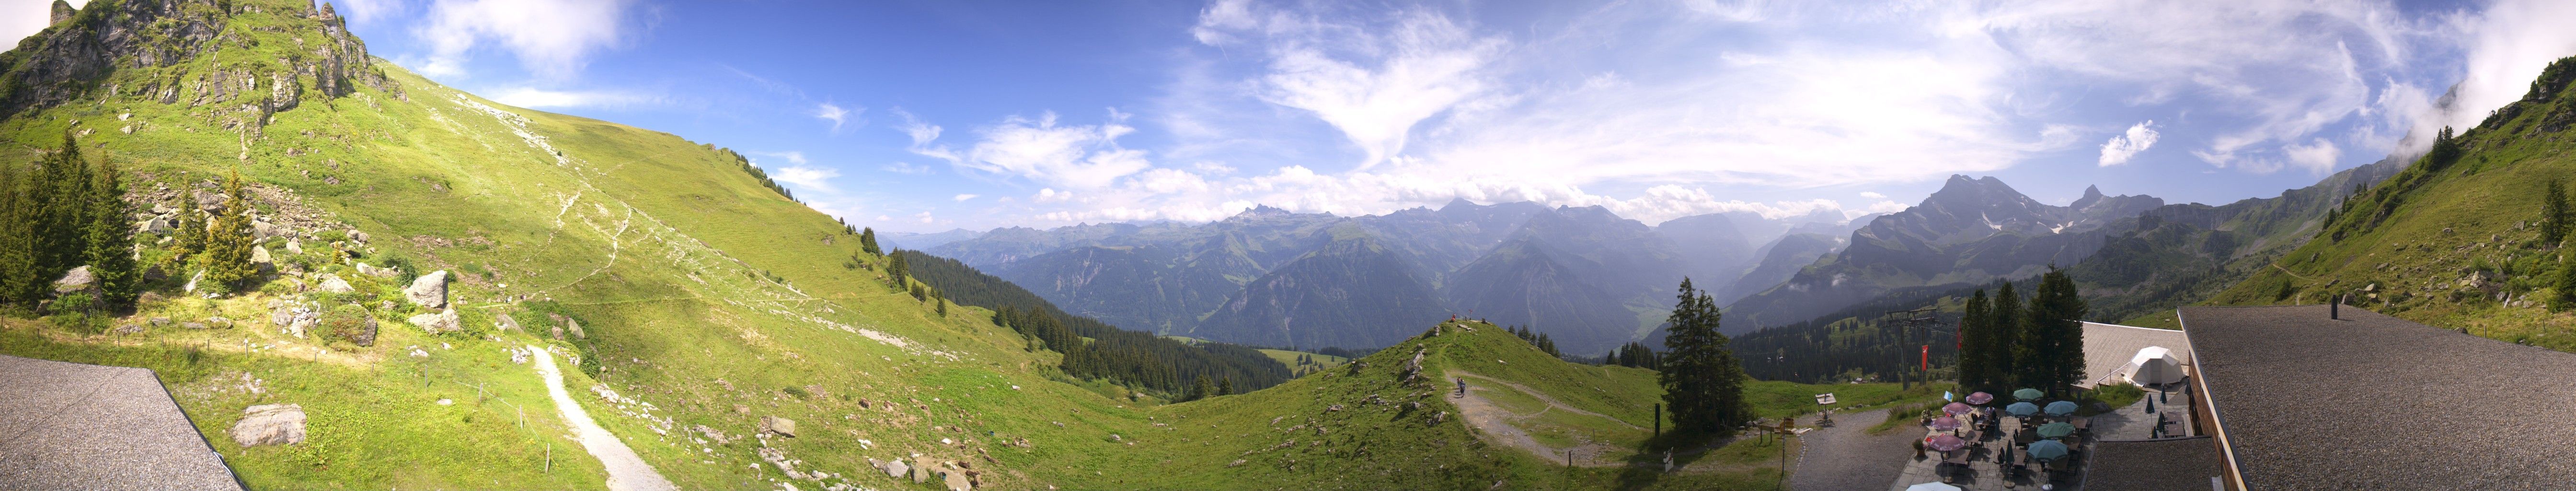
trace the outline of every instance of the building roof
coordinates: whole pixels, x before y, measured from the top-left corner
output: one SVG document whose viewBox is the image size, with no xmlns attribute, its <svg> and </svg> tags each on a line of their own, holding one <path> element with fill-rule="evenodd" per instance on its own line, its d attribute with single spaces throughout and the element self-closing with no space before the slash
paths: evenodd
<svg viewBox="0 0 2576 491">
<path fill-rule="evenodd" d="M 151 370 L 58 362 L 0 355 L 0 414 L 10 415 L 0 419 L 0 489 L 90 489 L 94 490 L 155 489 L 243 489 L 239 482 L 184 414 Z"/>
<path fill-rule="evenodd" d="M 2116 379 L 2123 374 L 2123 370 L 2140 350 L 2153 346 L 2167 347 L 2176 359 L 2186 365 L 2193 363 L 2191 350 L 2183 331 L 2083 322 L 2083 342 L 2086 364 L 2085 378 L 2076 385 L 2083 387 L 2092 387 L 2103 381 Z"/>
<path fill-rule="evenodd" d="M 2087 491 L 2209 491 L 2214 478 L 2221 474 L 2215 441 L 2205 436 L 2144 440 L 2095 442 L 2085 474 L 2083 488 Z"/>
<path fill-rule="evenodd" d="M 2415 323 L 2353 307 L 2342 307 L 2340 320 L 2328 320 L 2326 305 L 2259 307 L 2187 307 L 2179 310 L 2225 449 L 2250 490 L 2389 489 L 2576 489 L 2576 426 L 2566 416 L 2576 413 L 2576 355 L 2497 341 Z"/>
</svg>

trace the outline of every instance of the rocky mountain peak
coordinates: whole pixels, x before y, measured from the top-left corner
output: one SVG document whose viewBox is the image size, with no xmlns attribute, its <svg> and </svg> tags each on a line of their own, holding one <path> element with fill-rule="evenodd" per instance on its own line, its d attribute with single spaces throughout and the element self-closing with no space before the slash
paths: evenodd
<svg viewBox="0 0 2576 491">
<path fill-rule="evenodd" d="M 1454 198 L 1439 209 L 1446 211 L 1452 209 L 1470 209 L 1480 206 L 1463 198 Z"/>
<path fill-rule="evenodd" d="M 73 7 L 65 0 L 56 0 L 52 3 L 51 10 L 51 16 L 48 25 L 59 24 L 71 18 L 77 14 L 77 9 Z"/>
<path fill-rule="evenodd" d="M 2084 192 L 2082 197 L 2070 204 L 2070 206 L 2077 209 L 2082 209 L 2087 208 L 2103 199 L 2105 195 L 2099 191 L 2098 186 L 2088 185 Z"/>
</svg>

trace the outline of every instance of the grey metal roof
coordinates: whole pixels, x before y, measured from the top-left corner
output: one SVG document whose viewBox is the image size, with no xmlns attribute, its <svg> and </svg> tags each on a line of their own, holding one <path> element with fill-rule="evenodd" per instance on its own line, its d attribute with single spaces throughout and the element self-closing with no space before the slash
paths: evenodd
<svg viewBox="0 0 2576 491">
<path fill-rule="evenodd" d="M 2352 307 L 2342 308 L 2342 320 L 2328 320 L 2325 305 L 2261 307 L 2186 307 L 2178 311 L 2227 446 L 2251 490 L 2418 489 L 2467 490 L 2576 490 L 2576 399 L 2576 354 L 2518 345 L 2427 326 Z"/>
<path fill-rule="evenodd" d="M 2214 440 L 2205 436 L 2146 440 L 2096 442 L 2089 457 L 2082 488 L 2086 491 L 2207 491 L 2212 489 L 2211 479 L 2220 475 L 2219 460 Z"/>
<path fill-rule="evenodd" d="M 2192 363 L 2190 346 L 2183 331 L 2083 322 L 2083 343 L 2086 360 L 2086 376 L 2077 386 L 2091 387 L 2103 381 L 2114 379 L 2123 373 L 2127 364 L 2140 350 L 2153 346 L 2160 346 L 2171 350 L 2176 358 L 2186 366 Z"/>
<path fill-rule="evenodd" d="M 0 490 L 241 489 L 241 485 L 176 404 L 151 370 L 68 363 L 0 355 Z"/>
</svg>

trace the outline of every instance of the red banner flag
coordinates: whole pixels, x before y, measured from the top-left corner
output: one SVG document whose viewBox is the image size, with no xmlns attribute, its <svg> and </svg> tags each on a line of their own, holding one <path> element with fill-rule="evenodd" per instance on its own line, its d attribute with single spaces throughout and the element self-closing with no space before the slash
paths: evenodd
<svg viewBox="0 0 2576 491">
<path fill-rule="evenodd" d="M 1922 345 L 1922 369 L 1928 372 L 1928 345 Z"/>
</svg>

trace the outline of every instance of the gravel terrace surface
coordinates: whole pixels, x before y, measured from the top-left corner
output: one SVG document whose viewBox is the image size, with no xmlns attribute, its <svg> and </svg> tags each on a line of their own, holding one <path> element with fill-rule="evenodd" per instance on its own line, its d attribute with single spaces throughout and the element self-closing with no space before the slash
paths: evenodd
<svg viewBox="0 0 2576 491">
<path fill-rule="evenodd" d="M 1791 489 L 1799 491 L 1839 491 L 1884 489 L 1894 482 L 1912 456 L 1910 440 L 1923 434 L 1920 427 L 1905 425 L 1878 435 L 1867 434 L 1865 429 L 1886 419 L 1886 409 L 1851 414 L 1836 414 L 1837 427 L 1813 429 L 1801 436 L 1801 452 L 1790 479 Z"/>
<path fill-rule="evenodd" d="M 183 489 L 243 489 L 150 369 L 68 363 L 0 355 L 0 458 L 0 490 L 75 489 L 100 490 Z"/>
<path fill-rule="evenodd" d="M 551 354 L 540 347 L 531 345 L 527 349 L 533 351 L 535 368 L 544 379 L 553 402 L 559 408 L 567 423 L 574 427 L 585 449 L 602 462 L 608 475 L 606 483 L 609 489 L 616 491 L 657 491 L 676 490 L 675 485 L 668 481 L 614 435 L 598 425 L 572 397 L 563 385 L 563 379 Z"/>
</svg>

